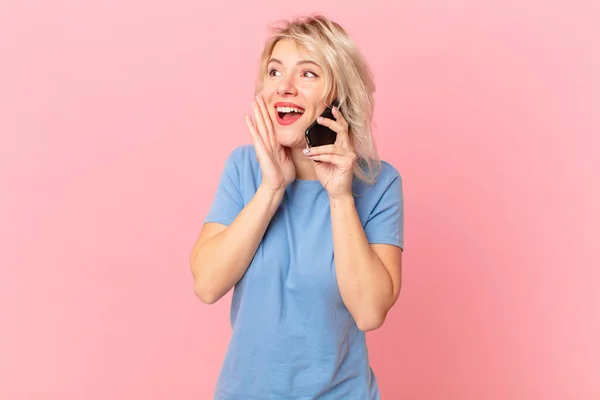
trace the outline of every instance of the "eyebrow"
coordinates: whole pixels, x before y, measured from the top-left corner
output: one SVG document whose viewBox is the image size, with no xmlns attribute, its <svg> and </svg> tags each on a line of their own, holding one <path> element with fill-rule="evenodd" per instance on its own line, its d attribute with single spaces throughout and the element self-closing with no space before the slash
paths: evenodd
<svg viewBox="0 0 600 400">
<path fill-rule="evenodd" d="M 315 61 L 309 60 L 301 60 L 297 62 L 296 65 L 309 64 L 316 65 L 314 66 L 320 67 Z M 271 58 L 269 61 L 269 63 L 273 62 L 282 65 L 284 64 L 279 60 L 275 58 Z"/>
</svg>

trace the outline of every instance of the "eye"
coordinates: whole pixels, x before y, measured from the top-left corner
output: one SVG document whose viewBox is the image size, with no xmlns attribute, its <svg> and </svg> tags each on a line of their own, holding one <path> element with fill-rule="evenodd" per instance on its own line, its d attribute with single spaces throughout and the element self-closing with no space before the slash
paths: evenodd
<svg viewBox="0 0 600 400">
<path fill-rule="evenodd" d="M 303 72 L 303 77 L 312 78 L 317 78 L 318 76 L 317 74 L 311 71 L 307 71 Z"/>
<path fill-rule="evenodd" d="M 273 76 L 280 76 L 276 74 L 281 74 L 275 69 L 271 69 L 268 71 L 268 75 L 272 77 Z"/>
</svg>

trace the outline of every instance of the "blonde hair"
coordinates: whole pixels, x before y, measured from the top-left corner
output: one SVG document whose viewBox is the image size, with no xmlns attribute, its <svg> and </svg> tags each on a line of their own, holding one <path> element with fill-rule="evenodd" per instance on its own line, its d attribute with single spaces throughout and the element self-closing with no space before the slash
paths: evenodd
<svg viewBox="0 0 600 400">
<path fill-rule="evenodd" d="M 321 15 L 306 16 L 287 21 L 282 21 L 270 27 L 272 33 L 266 42 L 261 56 L 258 77 L 256 84 L 256 93 L 260 92 L 267 73 L 268 63 L 276 44 L 282 39 L 291 39 L 303 47 L 313 56 L 323 69 L 326 83 L 323 99 L 329 104 L 335 95 L 339 101 L 339 107 L 349 126 L 349 135 L 357 160 L 353 174 L 364 183 L 374 183 L 381 169 L 381 165 L 372 134 L 372 120 L 374 104 L 373 96 L 375 85 L 369 68 L 353 39 L 339 24 Z"/>
</svg>

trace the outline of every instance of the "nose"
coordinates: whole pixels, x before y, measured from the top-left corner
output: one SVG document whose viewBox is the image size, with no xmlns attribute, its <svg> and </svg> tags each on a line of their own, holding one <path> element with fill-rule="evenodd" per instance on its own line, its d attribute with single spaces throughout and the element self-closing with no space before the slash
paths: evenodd
<svg viewBox="0 0 600 400">
<path fill-rule="evenodd" d="M 277 88 L 277 91 L 280 96 L 291 95 L 296 95 L 297 93 L 297 89 L 295 85 L 295 81 L 293 76 L 291 75 L 287 75 L 289 76 L 285 76 L 281 79 Z"/>
</svg>

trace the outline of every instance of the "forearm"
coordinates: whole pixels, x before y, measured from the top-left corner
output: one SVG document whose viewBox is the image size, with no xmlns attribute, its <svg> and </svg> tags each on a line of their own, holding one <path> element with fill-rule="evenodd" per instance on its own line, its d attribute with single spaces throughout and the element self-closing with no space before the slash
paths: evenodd
<svg viewBox="0 0 600 400">
<path fill-rule="evenodd" d="M 204 302 L 213 303 L 224 295 L 241 279 L 248 267 L 283 196 L 283 192 L 274 192 L 260 186 L 255 195 L 229 226 L 209 239 L 199 247 L 192 261 L 191 269 L 195 279 L 195 292 Z"/>
<path fill-rule="evenodd" d="M 394 291 L 392 279 L 382 262 L 370 246 L 358 215 L 352 195 L 342 199 L 331 199 L 330 203 L 334 249 L 337 280 L 341 296 L 344 303 L 361 329 L 366 330 L 377 328 L 383 321 L 387 312 L 394 301 Z"/>
</svg>

